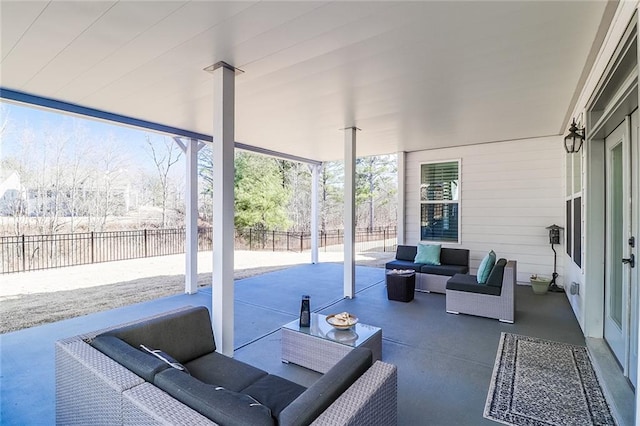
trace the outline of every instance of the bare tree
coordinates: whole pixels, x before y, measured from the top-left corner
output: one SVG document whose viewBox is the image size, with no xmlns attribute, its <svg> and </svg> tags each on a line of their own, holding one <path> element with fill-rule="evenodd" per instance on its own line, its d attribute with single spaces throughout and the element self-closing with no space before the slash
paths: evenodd
<svg viewBox="0 0 640 426">
<path fill-rule="evenodd" d="M 320 208 L 320 221 L 321 231 L 325 231 L 338 228 L 342 226 L 342 198 L 343 184 L 342 179 L 344 167 L 342 163 L 336 162 L 324 162 L 320 176 L 321 205 Z"/>
<path fill-rule="evenodd" d="M 356 159 L 356 198 L 358 206 L 358 218 L 360 222 L 366 222 L 368 230 L 372 230 L 377 225 L 389 222 L 389 214 L 383 214 L 382 207 L 387 206 L 390 200 L 395 196 L 396 186 L 396 163 L 395 156 L 383 155 L 381 156 L 370 156 Z M 380 210 L 378 215 L 376 215 L 377 210 Z"/>
<path fill-rule="evenodd" d="M 0 210 L 0 214 L 12 217 L 11 227 L 14 234 L 19 236 L 23 231 L 26 220 L 24 212 L 25 207 L 24 200 L 24 195 L 20 183 L 20 174 L 19 170 L 21 165 L 17 158 L 0 155 L 0 179 L 10 179 L 18 184 L 18 188 L 8 188 L 4 193 L 0 194 Z M 10 118 L 4 105 L 0 104 L 0 116 L 2 120 L 0 123 L 0 154 L 4 150 L 4 146 L 11 128 L 10 123 Z"/>
<path fill-rule="evenodd" d="M 151 141 L 151 139 L 147 134 L 146 141 L 149 155 L 153 161 L 159 180 L 160 201 L 162 210 L 161 222 L 163 229 L 167 224 L 167 214 L 168 202 L 170 195 L 170 185 L 169 174 L 171 167 L 179 161 L 182 154 L 181 150 L 171 138 L 163 137 L 162 142 L 159 147 Z"/>
<path fill-rule="evenodd" d="M 289 218 L 292 225 L 292 230 L 306 232 L 310 231 L 311 197 L 311 173 L 307 164 L 288 162 L 289 164 L 284 167 L 280 164 L 281 173 L 286 173 L 286 178 L 282 180 L 290 196 L 287 209 Z"/>
<path fill-rule="evenodd" d="M 22 184 L 27 188 L 25 213 L 33 217 L 38 233 L 54 233 L 60 230 L 63 225 L 61 221 L 62 211 L 62 199 L 60 191 L 65 170 L 63 162 L 63 155 L 68 143 L 69 139 L 62 128 L 56 129 L 46 129 L 40 139 L 31 129 L 25 129 L 20 136 L 20 151 L 16 159 L 16 169 L 20 175 Z"/>
<path fill-rule="evenodd" d="M 212 201 L 213 189 L 213 152 L 211 144 L 207 144 L 198 152 L 198 160 L 199 192 L 199 214 L 205 221 L 210 222 L 213 220 L 213 205 Z"/>
</svg>

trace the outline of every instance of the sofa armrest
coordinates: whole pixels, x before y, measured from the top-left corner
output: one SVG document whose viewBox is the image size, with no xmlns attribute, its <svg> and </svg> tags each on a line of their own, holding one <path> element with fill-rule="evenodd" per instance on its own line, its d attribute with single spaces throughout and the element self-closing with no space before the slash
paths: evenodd
<svg viewBox="0 0 640 426">
<path fill-rule="evenodd" d="M 397 366 L 380 361 L 376 361 L 371 367 L 311 424 L 315 426 L 356 425 L 387 426 L 397 425 Z"/>
<path fill-rule="evenodd" d="M 328 408 L 338 398 L 365 374 L 372 367 L 372 351 L 364 347 L 359 347 L 350 351 L 328 371 L 281 411 L 278 417 L 278 421 L 281 426 L 302 426 L 308 424 Z"/>
<path fill-rule="evenodd" d="M 55 350 L 56 364 L 56 423 L 84 425 L 94 423 L 98 418 L 105 424 L 116 424 L 121 422 L 122 392 L 145 382 L 141 378 L 78 338 L 77 340 L 68 340 L 64 342 L 57 342 Z"/>
</svg>

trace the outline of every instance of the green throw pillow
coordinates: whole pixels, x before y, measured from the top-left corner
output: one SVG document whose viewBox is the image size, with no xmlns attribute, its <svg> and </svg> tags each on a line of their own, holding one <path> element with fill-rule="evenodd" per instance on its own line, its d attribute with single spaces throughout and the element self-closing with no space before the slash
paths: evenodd
<svg viewBox="0 0 640 426">
<path fill-rule="evenodd" d="M 478 269 L 477 276 L 477 280 L 479 284 L 486 284 L 487 281 L 493 267 L 494 267 L 496 260 L 496 254 L 492 249 L 483 259 Z"/>
<path fill-rule="evenodd" d="M 441 245 L 429 244 L 418 244 L 417 249 L 417 253 L 414 262 L 417 263 L 435 265 L 440 265 L 440 259 Z"/>
</svg>

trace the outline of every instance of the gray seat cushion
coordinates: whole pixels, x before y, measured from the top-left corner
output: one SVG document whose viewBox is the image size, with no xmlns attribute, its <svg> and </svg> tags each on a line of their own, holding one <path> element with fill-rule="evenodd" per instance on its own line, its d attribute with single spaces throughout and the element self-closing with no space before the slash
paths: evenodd
<svg viewBox="0 0 640 426">
<path fill-rule="evenodd" d="M 456 274 L 447 281 L 446 288 L 448 290 L 460 291 L 474 293 L 494 295 L 499 296 L 501 292 L 501 288 L 497 287 L 480 284 L 477 281 L 477 277 L 473 275 L 463 274 Z"/>
<path fill-rule="evenodd" d="M 398 245 L 396 253 L 396 259 L 385 264 L 386 269 L 394 269 L 413 270 L 419 273 L 425 273 L 435 275 L 452 276 L 458 273 L 464 274 L 469 272 L 469 249 L 458 249 L 442 248 L 440 252 L 440 261 L 441 265 L 427 265 L 414 262 L 417 251 L 417 246 Z"/>
<path fill-rule="evenodd" d="M 451 265 L 447 265 L 443 264 L 441 265 L 422 265 L 420 268 L 420 272 L 423 273 L 435 275 L 449 276 L 453 276 L 456 274 L 465 274 L 469 271 L 467 266 Z"/>
<path fill-rule="evenodd" d="M 204 307 L 198 307 L 176 313 L 170 314 L 135 325 L 123 327 L 106 333 L 120 338 L 132 346 L 137 348 L 142 344 L 150 348 L 161 350 L 169 354 L 179 362 L 183 364 L 211 352 L 215 351 L 215 346 L 209 311 Z"/>
<path fill-rule="evenodd" d="M 170 367 L 165 363 L 157 358 L 130 345 L 117 337 L 108 335 L 101 335 L 93 339 L 89 344 L 95 348 L 131 371 L 145 380 L 152 383 L 155 375 L 160 372 Z"/>
<path fill-rule="evenodd" d="M 416 272 L 420 272 L 420 268 L 424 265 L 422 264 L 412 262 L 414 261 L 399 260 L 395 260 L 386 263 L 385 265 L 386 269 L 411 270 Z"/>
<path fill-rule="evenodd" d="M 322 413 L 367 370 L 372 366 L 372 352 L 366 348 L 356 348 L 350 352 L 280 413 L 278 420 L 280 426 L 291 426 L 308 425 Z"/>
<path fill-rule="evenodd" d="M 269 409 L 248 395 L 232 391 L 219 386 L 204 383 L 195 378 L 175 369 L 168 369 L 156 375 L 154 382 L 156 386 L 186 405 L 217 423 L 226 426 L 239 426 L 254 425 L 259 426 L 275 424 Z"/>
<path fill-rule="evenodd" d="M 264 371 L 245 363 L 215 352 L 212 352 L 185 364 L 191 375 L 205 383 L 220 386 L 233 391 L 240 391 L 268 374 Z"/>
<path fill-rule="evenodd" d="M 242 390 L 242 392 L 251 396 L 270 409 L 273 417 L 277 418 L 282 410 L 305 391 L 305 387 L 278 376 L 268 374 Z"/>
</svg>

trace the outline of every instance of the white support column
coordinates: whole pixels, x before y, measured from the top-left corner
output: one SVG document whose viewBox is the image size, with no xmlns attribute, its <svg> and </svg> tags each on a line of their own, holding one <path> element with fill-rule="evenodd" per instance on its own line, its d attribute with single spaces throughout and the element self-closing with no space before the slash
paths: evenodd
<svg viewBox="0 0 640 426">
<path fill-rule="evenodd" d="M 213 129 L 213 257 L 212 296 L 212 322 L 217 352 L 232 357 L 234 350 L 234 177 L 234 124 L 235 68 L 223 62 L 218 62 L 213 72 L 214 80 Z"/>
<path fill-rule="evenodd" d="M 310 226 L 311 238 L 311 260 L 312 264 L 316 264 L 319 262 L 318 253 L 318 210 L 318 188 L 319 172 L 321 165 L 315 164 L 309 166 L 311 170 L 312 187 L 311 196 L 311 222 Z"/>
<path fill-rule="evenodd" d="M 185 203 L 185 231 L 186 235 L 185 244 L 185 294 L 195 294 L 197 291 L 197 273 L 198 233 L 197 223 L 198 213 L 198 190 L 197 167 L 197 154 L 201 146 L 198 140 L 192 139 L 185 144 L 180 138 L 174 137 L 175 142 L 177 143 L 185 154 L 186 160 L 186 180 Z"/>
<path fill-rule="evenodd" d="M 405 184 L 406 176 L 405 172 L 406 158 L 406 152 L 402 151 L 397 152 L 397 245 L 405 245 Z"/>
<path fill-rule="evenodd" d="M 356 127 L 345 128 L 344 180 L 344 296 L 347 298 L 355 298 L 355 171 L 356 149 Z"/>
</svg>

